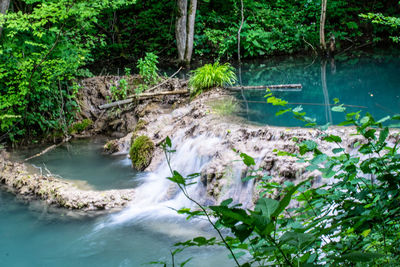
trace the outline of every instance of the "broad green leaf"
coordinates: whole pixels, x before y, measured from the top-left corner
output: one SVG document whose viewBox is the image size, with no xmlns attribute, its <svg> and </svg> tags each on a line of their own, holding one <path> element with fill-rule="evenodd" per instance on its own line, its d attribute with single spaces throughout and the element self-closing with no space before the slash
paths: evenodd
<svg viewBox="0 0 400 267">
<path fill-rule="evenodd" d="M 280 237 L 279 241 L 280 245 L 287 244 L 287 245 L 291 245 L 301 250 L 302 249 L 314 239 L 314 236 L 310 234 L 294 232 L 286 232 Z"/>
<path fill-rule="evenodd" d="M 328 142 L 332 142 L 341 143 L 342 141 L 342 140 L 339 136 L 333 135 L 330 135 L 326 136 L 322 139 Z"/>
<path fill-rule="evenodd" d="M 244 164 L 249 167 L 252 166 L 256 165 L 255 164 L 254 158 L 253 158 L 245 153 L 240 153 L 240 157 L 242 158 Z"/>
<path fill-rule="evenodd" d="M 279 203 L 277 200 L 266 198 L 260 198 L 257 202 L 255 209 L 255 210 L 260 212 L 269 219 L 270 219 L 273 213 L 275 212 L 279 205 Z"/>
</svg>

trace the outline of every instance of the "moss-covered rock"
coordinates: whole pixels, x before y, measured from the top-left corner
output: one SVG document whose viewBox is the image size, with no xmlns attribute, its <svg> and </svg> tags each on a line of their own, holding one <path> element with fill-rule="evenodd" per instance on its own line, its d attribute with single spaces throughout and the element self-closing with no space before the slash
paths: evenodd
<svg viewBox="0 0 400 267">
<path fill-rule="evenodd" d="M 132 163 L 133 168 L 137 170 L 142 171 L 149 166 L 153 156 L 155 146 L 153 142 L 149 137 L 143 135 L 138 137 L 133 140 L 129 152 Z"/>
</svg>

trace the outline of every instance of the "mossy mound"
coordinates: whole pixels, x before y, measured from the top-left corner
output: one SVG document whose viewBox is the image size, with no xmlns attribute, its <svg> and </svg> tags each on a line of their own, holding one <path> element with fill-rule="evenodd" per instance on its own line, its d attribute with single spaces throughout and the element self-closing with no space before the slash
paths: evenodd
<svg viewBox="0 0 400 267">
<path fill-rule="evenodd" d="M 138 137 L 133 140 L 129 152 L 132 163 L 133 168 L 139 171 L 143 171 L 144 169 L 148 167 L 152 159 L 155 146 L 153 142 L 149 137 L 143 135 Z"/>
</svg>

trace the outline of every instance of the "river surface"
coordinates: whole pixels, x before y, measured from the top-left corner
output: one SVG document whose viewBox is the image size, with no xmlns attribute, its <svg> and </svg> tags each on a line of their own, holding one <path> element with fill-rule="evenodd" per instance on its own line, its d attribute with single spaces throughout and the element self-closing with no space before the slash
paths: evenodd
<svg viewBox="0 0 400 267">
<path fill-rule="evenodd" d="M 198 236 L 212 237 L 213 231 L 205 221 L 187 221 L 185 217 L 176 215 L 168 206 L 183 207 L 185 201 L 156 202 L 151 194 L 162 195 L 156 190 L 167 190 L 164 184 L 167 175 L 163 166 L 156 176 L 132 171 L 126 155 L 116 157 L 102 154 L 103 139 L 73 141 L 67 145 L 62 146 L 45 155 L 30 161 L 45 172 L 44 167 L 52 172 L 81 185 L 97 188 L 103 188 L 139 187 L 143 193 L 140 197 L 144 202 L 140 205 L 133 205 L 120 212 L 98 216 L 84 216 L 78 212 L 46 207 L 43 202 L 35 201 L 27 203 L 0 189 L 0 266 L 55 266 L 59 267 L 80 266 L 138 266 L 155 261 L 164 261 L 171 263 L 170 252 L 174 250 L 174 243 L 188 240 Z M 195 255 L 187 266 L 232 266 L 224 248 L 210 248 L 193 251 L 189 249 L 176 257 L 175 262 L 179 263 Z M 199 168 L 195 159 L 190 165 Z M 147 185 L 145 180 L 157 179 Z M 23 151 L 20 156 L 32 154 L 27 152 Z M 80 182 L 78 177 L 86 180 Z"/>
<path fill-rule="evenodd" d="M 330 111 L 334 102 L 334 98 L 338 98 L 347 108 L 349 112 L 361 111 L 370 113 L 377 119 L 400 113 L 400 55 L 397 53 L 390 55 L 354 55 L 350 57 L 338 55 L 335 60 L 323 60 L 306 57 L 295 57 L 277 58 L 263 61 L 245 62 L 237 71 L 239 82 L 244 86 L 286 84 L 302 84 L 302 89 L 298 90 L 288 89 L 281 91 L 273 91 L 273 95 L 289 102 L 288 107 L 302 106 L 308 117 L 315 118 L 318 125 L 333 124 L 338 124 L 344 120 L 344 114 Z M 303 123 L 293 118 L 289 113 L 276 117 L 275 113 L 282 108 L 275 107 L 266 103 L 265 90 L 246 90 L 235 95 L 241 101 L 239 115 L 252 122 L 263 125 L 286 126 L 303 126 Z"/>
</svg>

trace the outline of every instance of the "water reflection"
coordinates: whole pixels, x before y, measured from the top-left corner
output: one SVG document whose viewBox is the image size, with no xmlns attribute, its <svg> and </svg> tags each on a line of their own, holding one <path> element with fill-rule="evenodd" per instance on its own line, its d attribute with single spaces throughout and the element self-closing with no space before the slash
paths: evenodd
<svg viewBox="0 0 400 267">
<path fill-rule="evenodd" d="M 318 124 L 322 125 L 327 123 L 336 124 L 343 121 L 343 114 L 330 111 L 334 103 L 333 99 L 338 97 L 350 112 L 361 110 L 369 112 L 378 119 L 386 116 L 395 114 L 400 111 L 400 76 L 398 72 L 400 65 L 400 56 L 364 56 L 349 58 L 340 56 L 333 60 L 321 60 L 317 58 L 301 57 L 293 57 L 243 63 L 237 71 L 239 81 L 243 86 L 252 85 L 291 84 L 302 83 L 302 91 L 288 90 L 274 92 L 275 96 L 286 100 L 292 108 L 300 104 L 309 117 L 316 118 Z M 262 124 L 282 126 L 302 126 L 303 124 L 294 119 L 288 114 L 283 115 L 277 118 L 274 114 L 280 109 L 266 103 L 264 90 L 245 90 L 236 94 L 242 106 L 242 111 L 238 114 L 250 121 Z"/>
</svg>

